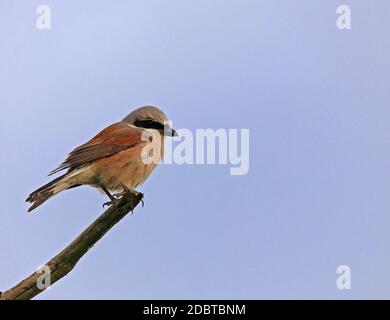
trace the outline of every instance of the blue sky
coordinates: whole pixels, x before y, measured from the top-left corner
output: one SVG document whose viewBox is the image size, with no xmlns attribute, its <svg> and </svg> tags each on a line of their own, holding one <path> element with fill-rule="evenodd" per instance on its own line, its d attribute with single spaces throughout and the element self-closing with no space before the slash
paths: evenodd
<svg viewBox="0 0 390 320">
<path fill-rule="evenodd" d="M 250 170 L 246 176 L 231 176 L 227 165 L 161 165 L 140 189 L 145 195 L 145 206 L 123 220 L 83 258 L 71 273 L 36 299 L 194 299 L 329 298 L 342 299 L 365 298 L 390 298 L 390 258 L 389 136 L 390 104 L 390 42 L 389 37 L 390 5 L 388 1 L 311 1 L 209 0 L 191 1 L 22 1 L 3 0 L 0 5 L 0 106 L 1 162 L 0 289 L 4 290 L 15 284 L 57 253 L 101 213 L 106 198 L 91 188 L 85 187 L 68 190 L 27 215 L 25 198 L 33 190 L 49 180 L 45 175 L 57 166 L 72 149 L 90 138 L 105 126 L 121 119 L 135 107 L 147 104 L 159 105 L 172 120 L 174 128 L 246 128 L 250 130 Z M 336 26 L 336 7 L 346 3 L 352 8 L 352 29 L 340 31 Z M 352 289 L 340 291 L 336 286 L 336 267 L 343 264 L 350 266 L 352 273 Z M 51 30 L 38 30 L 36 8 L 42 4 L 50 5 L 52 11 Z"/>
</svg>

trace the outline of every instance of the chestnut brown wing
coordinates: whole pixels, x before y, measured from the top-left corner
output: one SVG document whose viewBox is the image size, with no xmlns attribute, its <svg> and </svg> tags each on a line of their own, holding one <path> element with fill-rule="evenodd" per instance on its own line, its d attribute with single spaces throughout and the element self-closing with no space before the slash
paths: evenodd
<svg viewBox="0 0 390 320">
<path fill-rule="evenodd" d="M 69 169 L 72 170 L 83 164 L 95 161 L 95 160 L 111 156 L 117 153 L 134 147 L 141 143 L 142 143 L 141 138 L 143 130 L 139 128 L 130 126 L 123 123 L 116 123 L 105 128 L 89 141 L 73 150 L 61 165 L 48 174 L 51 175 L 65 169 Z"/>
</svg>

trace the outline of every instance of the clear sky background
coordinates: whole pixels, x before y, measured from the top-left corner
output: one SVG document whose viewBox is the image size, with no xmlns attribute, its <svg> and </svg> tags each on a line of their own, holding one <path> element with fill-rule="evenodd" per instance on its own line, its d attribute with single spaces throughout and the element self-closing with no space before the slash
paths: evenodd
<svg viewBox="0 0 390 320">
<path fill-rule="evenodd" d="M 95 190 L 87 187 L 72 189 L 50 200 L 31 214 L 27 214 L 26 195 L 50 179 L 45 175 L 57 166 L 73 148 L 90 138 L 108 124 L 118 121 L 138 105 L 153 104 L 160 106 L 172 120 L 175 128 L 250 128 L 250 172 L 244 176 L 231 176 L 227 165 L 161 165 L 140 189 L 145 195 L 145 206 L 123 220 L 83 258 L 70 274 L 41 295 L 37 299 L 153 299 L 368 298 L 390 298 L 390 147 L 390 39 L 389 35 L 390 1 L 365 1 L 306 0 L 294 1 L 226 0 L 172 1 L 29 1 L 1 0 L 0 5 L 0 135 L 1 208 L 0 239 L 0 291 L 15 284 L 61 250 L 104 210 L 100 207 L 107 199 Z M 52 29 L 45 32 L 36 28 L 36 7 L 42 4 L 51 5 Z M 341 31 L 336 27 L 336 7 L 346 3 L 352 8 L 352 29 Z M 338 291 L 336 267 L 343 264 L 351 266 L 353 287 L 348 291 Z"/>
</svg>

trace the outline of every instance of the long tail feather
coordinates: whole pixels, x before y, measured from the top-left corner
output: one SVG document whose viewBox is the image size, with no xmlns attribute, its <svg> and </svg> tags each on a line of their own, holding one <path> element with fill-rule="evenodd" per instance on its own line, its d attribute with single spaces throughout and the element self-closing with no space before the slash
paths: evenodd
<svg viewBox="0 0 390 320">
<path fill-rule="evenodd" d="M 26 201 L 32 203 L 32 206 L 27 211 L 30 212 L 39 206 L 53 196 L 58 193 L 72 186 L 67 180 L 69 174 L 67 173 L 55 179 L 36 190 L 29 195 Z"/>
</svg>

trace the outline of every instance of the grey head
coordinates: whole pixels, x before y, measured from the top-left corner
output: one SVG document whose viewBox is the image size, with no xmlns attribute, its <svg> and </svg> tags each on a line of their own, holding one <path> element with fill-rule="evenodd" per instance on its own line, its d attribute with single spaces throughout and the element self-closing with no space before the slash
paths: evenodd
<svg viewBox="0 0 390 320">
<path fill-rule="evenodd" d="M 177 132 L 173 129 L 172 129 L 168 123 L 168 119 L 164 112 L 158 108 L 154 106 L 144 106 L 139 108 L 138 108 L 133 111 L 125 117 L 125 118 L 121 121 L 141 128 L 150 129 L 155 129 L 165 136 L 177 136 Z"/>
</svg>

